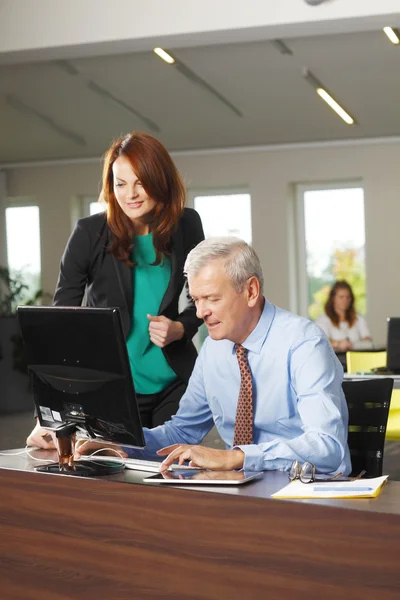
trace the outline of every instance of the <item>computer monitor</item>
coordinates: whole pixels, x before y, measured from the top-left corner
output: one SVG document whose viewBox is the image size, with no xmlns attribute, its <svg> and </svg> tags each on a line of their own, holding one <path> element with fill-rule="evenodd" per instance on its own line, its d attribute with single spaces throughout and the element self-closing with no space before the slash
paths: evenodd
<svg viewBox="0 0 400 600">
<path fill-rule="evenodd" d="M 132 376 L 118 308 L 58 307 L 22 306 L 17 309 L 18 317 L 25 348 L 26 358 L 31 377 L 33 396 L 40 425 L 56 433 L 59 456 L 59 462 L 39 469 L 54 472 L 66 472 L 82 476 L 107 474 L 116 470 L 116 463 L 78 463 L 73 460 L 74 437 L 77 431 L 82 430 L 93 440 L 119 445 L 143 448 L 145 444 Z"/>
<path fill-rule="evenodd" d="M 387 368 L 394 373 L 400 373 L 400 317 L 388 317 L 387 320 Z"/>
</svg>

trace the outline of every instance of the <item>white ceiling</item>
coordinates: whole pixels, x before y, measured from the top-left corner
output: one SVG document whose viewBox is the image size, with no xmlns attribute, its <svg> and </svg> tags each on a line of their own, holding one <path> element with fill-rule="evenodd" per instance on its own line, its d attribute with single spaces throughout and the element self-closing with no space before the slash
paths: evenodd
<svg viewBox="0 0 400 600">
<path fill-rule="evenodd" d="M 154 134 L 171 150 L 180 150 L 248 145 L 258 145 L 400 135 L 400 47 L 393 46 L 381 31 L 366 32 L 286 40 L 293 55 L 282 55 L 270 41 L 264 41 L 168 50 L 243 113 L 241 118 L 216 97 L 149 52 L 75 59 L 66 63 L 77 71 L 71 75 L 56 63 L 48 62 L 0 66 L 0 163 L 100 156 L 116 136 L 137 129 Z M 357 120 L 357 126 L 349 127 L 324 104 L 301 74 L 304 67 L 308 68 Z M 126 108 L 92 91 L 88 86 L 90 80 L 158 125 L 160 131 L 154 131 Z M 57 127 L 83 138 L 84 144 L 62 134 Z M 21 102 L 37 113 L 21 112 L 14 105 Z"/>
</svg>

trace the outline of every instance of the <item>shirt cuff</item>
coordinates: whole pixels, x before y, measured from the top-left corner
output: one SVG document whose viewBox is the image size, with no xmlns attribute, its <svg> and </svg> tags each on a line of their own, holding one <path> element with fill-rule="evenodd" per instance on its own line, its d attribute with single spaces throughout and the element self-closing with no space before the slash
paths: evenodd
<svg viewBox="0 0 400 600">
<path fill-rule="evenodd" d="M 262 450 L 257 445 L 254 444 L 250 445 L 244 445 L 234 446 L 233 449 L 239 449 L 243 452 L 245 457 L 242 469 L 246 471 L 262 471 L 264 466 L 264 454 Z"/>
</svg>

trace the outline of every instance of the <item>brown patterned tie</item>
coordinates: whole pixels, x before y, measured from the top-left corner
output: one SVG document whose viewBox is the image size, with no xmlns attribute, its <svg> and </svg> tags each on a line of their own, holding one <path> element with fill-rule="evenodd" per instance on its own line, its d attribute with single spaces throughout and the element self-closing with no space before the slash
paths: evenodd
<svg viewBox="0 0 400 600">
<path fill-rule="evenodd" d="M 234 434 L 234 439 L 233 446 L 253 444 L 253 407 L 252 378 L 251 373 L 247 358 L 247 349 L 236 343 L 236 354 L 240 370 L 241 380 L 239 395 L 237 406 Z"/>
</svg>

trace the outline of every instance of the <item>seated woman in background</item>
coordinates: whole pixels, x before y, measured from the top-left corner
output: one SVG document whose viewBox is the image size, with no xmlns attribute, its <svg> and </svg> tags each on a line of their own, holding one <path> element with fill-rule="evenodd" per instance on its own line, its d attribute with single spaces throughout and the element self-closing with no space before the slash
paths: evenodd
<svg viewBox="0 0 400 600">
<path fill-rule="evenodd" d="M 60 306 L 80 306 L 86 293 L 88 307 L 119 307 L 143 426 L 151 427 L 161 425 L 177 412 L 180 399 L 184 393 L 197 356 L 192 339 L 203 321 L 197 318 L 195 305 L 189 296 L 187 305 L 183 310 L 179 310 L 179 298 L 183 289 L 187 290 L 183 267 L 188 254 L 204 237 L 201 221 L 197 211 L 185 207 L 186 194 L 183 181 L 165 147 L 157 140 L 146 133 L 134 132 L 115 141 L 106 153 L 104 162 L 102 196 L 107 206 L 107 211 L 78 220 L 62 257 L 59 277 L 53 303 Z M 37 423 L 26 444 L 47 448 L 55 446 L 44 438 L 49 434 Z"/>
<path fill-rule="evenodd" d="M 368 346 L 372 348 L 372 338 L 365 319 L 361 315 L 357 314 L 354 305 L 355 301 L 353 292 L 350 285 L 345 281 L 336 281 L 332 288 L 325 306 L 325 314 L 320 316 L 315 322 L 325 333 L 328 337 L 335 352 L 345 352 L 350 350 Z"/>
</svg>

